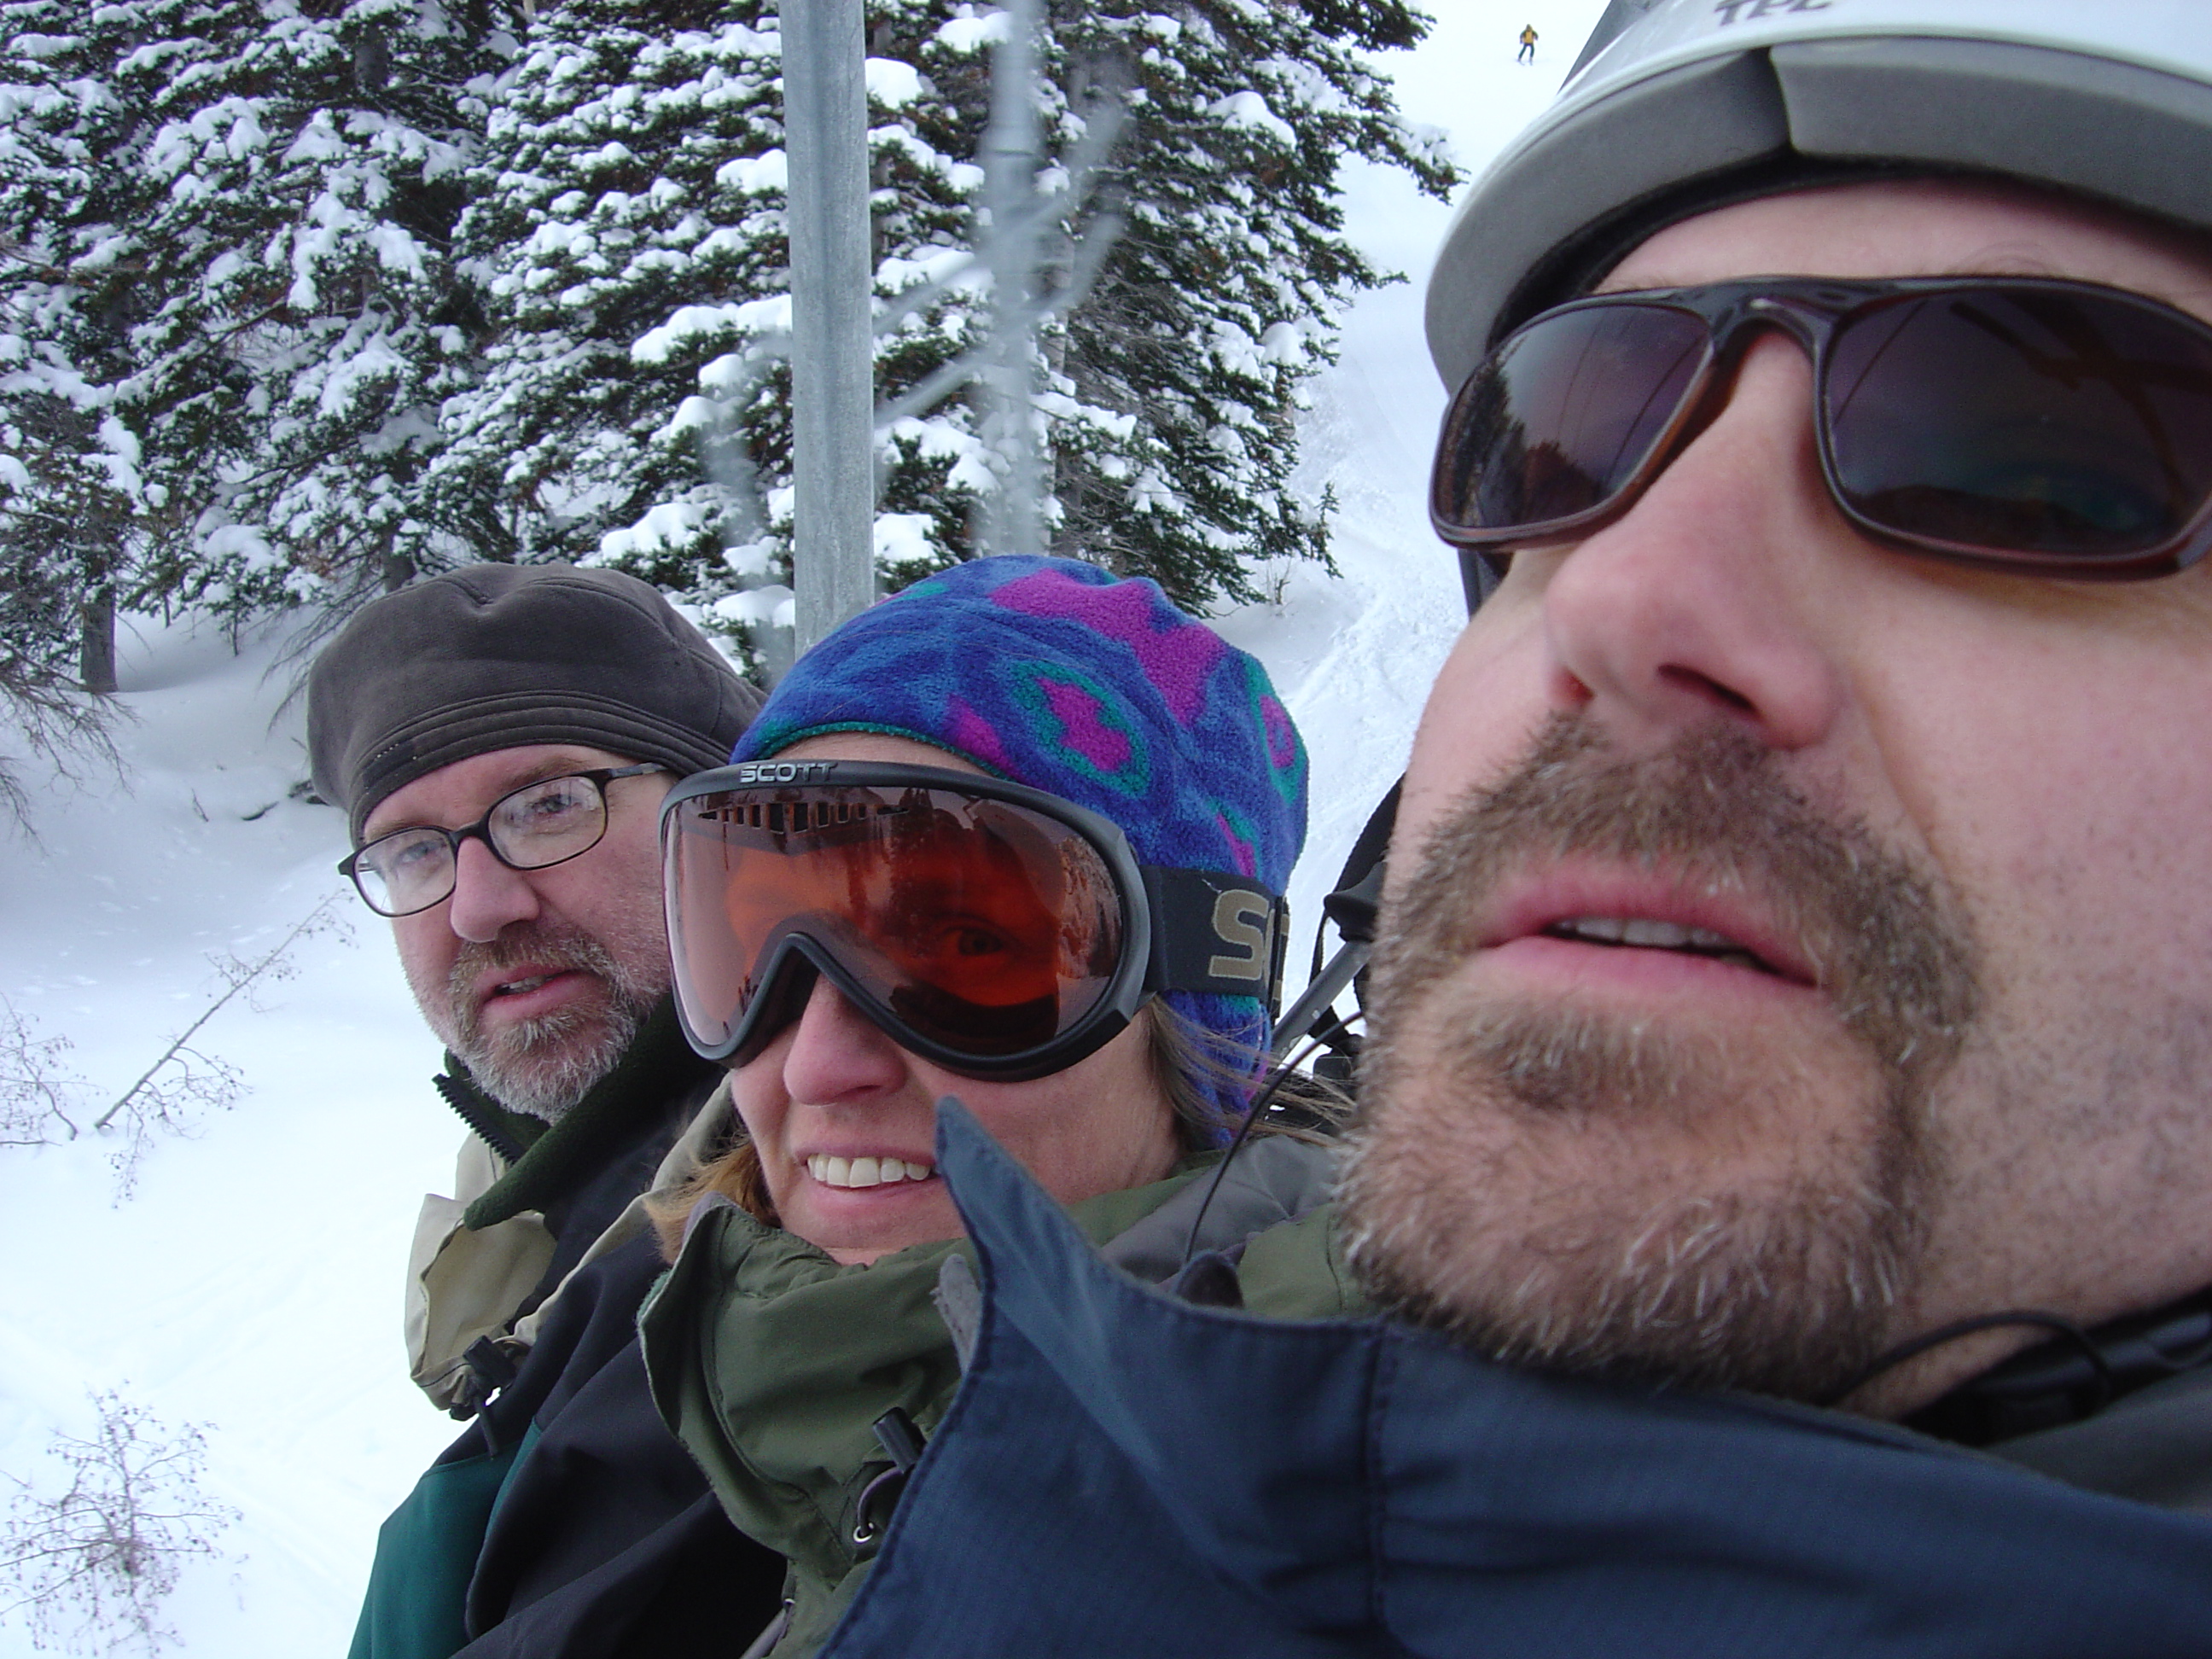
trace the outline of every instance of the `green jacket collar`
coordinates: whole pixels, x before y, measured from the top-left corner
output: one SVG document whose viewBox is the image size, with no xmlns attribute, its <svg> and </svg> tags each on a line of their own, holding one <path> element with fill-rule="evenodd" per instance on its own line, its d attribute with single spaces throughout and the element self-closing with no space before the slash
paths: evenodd
<svg viewBox="0 0 2212 1659">
<path fill-rule="evenodd" d="M 866 1553 L 854 1541 L 860 1492 L 888 1464 L 872 1431 L 877 1418 L 902 1407 L 927 1433 L 934 1431 L 958 1385 L 959 1368 L 949 1333 L 931 1297 L 946 1256 L 972 1253 L 963 1240 L 917 1245 L 864 1267 L 837 1265 L 818 1249 L 725 1202 L 701 1213 L 672 1269 L 643 1305 L 639 1323 L 653 1393 L 662 1414 L 704 1468 L 738 1528 L 793 1562 L 801 1620 L 810 1626 L 829 1618 L 834 1595 Z M 1218 1158 L 1212 1153 L 1162 1182 L 1085 1201 L 1070 1212 L 1095 1243 L 1116 1237 L 1170 1199 Z"/>
</svg>

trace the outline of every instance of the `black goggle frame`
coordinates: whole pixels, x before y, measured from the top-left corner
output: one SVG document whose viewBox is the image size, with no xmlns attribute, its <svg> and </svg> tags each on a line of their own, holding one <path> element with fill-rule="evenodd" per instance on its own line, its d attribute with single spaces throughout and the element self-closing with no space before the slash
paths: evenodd
<svg viewBox="0 0 2212 1659">
<path fill-rule="evenodd" d="M 1077 1022 L 1032 1048 L 1002 1055 L 979 1055 L 953 1048 L 915 1031 L 860 983 L 830 945 L 794 921 L 768 944 L 760 989 L 724 1039 L 708 1040 L 696 1032 L 679 995 L 678 1013 L 687 1039 L 702 1057 L 735 1067 L 750 1062 L 802 1013 L 817 975 L 827 978 L 863 1016 L 901 1047 L 946 1071 L 986 1081 L 1026 1081 L 1067 1069 L 1120 1034 L 1151 998 L 1168 989 L 1259 998 L 1272 1018 L 1279 998 L 1287 938 L 1287 904 L 1252 878 L 1231 873 L 1140 865 L 1120 828 L 1109 819 L 1063 799 L 986 775 L 892 763 L 763 759 L 696 774 L 673 787 L 663 804 L 660 826 L 665 896 L 672 942 L 678 927 L 674 840 L 685 805 L 705 798 L 771 791 L 781 802 L 805 799 L 810 790 L 838 787 L 927 788 L 1021 807 L 1073 830 L 1099 854 L 1115 884 L 1121 908 L 1122 951 L 1103 994 Z"/>
</svg>

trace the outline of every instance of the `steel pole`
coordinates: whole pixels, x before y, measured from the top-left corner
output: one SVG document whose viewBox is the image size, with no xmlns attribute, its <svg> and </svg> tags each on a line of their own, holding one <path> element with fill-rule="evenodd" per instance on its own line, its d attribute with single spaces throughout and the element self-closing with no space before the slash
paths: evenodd
<svg viewBox="0 0 2212 1659">
<path fill-rule="evenodd" d="M 872 529 L 874 495 L 872 433 L 873 393 L 863 0 L 786 0 L 781 21 L 793 303 L 793 549 L 797 652 L 804 651 L 873 600 Z"/>
<path fill-rule="evenodd" d="M 1000 489 L 988 517 L 988 552 L 1026 554 L 1045 551 L 1040 535 L 1041 471 L 1036 428 L 1034 355 L 1039 319 L 1035 289 L 1043 228 L 1036 215 L 1036 176 L 1042 150 L 1035 81 L 1039 0 L 1007 0 L 1008 33 L 994 56 L 991 119 L 982 145 L 990 227 L 986 243 L 994 284 L 991 361 L 986 379 L 991 395 L 985 438 L 996 459 Z"/>
</svg>

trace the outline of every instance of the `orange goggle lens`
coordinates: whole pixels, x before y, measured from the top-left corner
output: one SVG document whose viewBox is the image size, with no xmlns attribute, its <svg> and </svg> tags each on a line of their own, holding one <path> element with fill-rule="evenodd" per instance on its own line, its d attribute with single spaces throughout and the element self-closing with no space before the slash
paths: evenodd
<svg viewBox="0 0 2212 1659">
<path fill-rule="evenodd" d="M 707 1048 L 757 1051 L 786 1021 L 760 1018 L 793 950 L 819 968 L 833 963 L 842 986 L 926 1044 L 981 1060 L 1034 1051 L 1082 1023 L 1106 997 L 1123 958 L 1125 900 L 1103 852 L 1076 828 L 1014 803 L 936 787 L 842 785 L 725 790 L 688 799 L 672 815 L 667 848 L 669 918 L 678 994 L 692 1036 Z"/>
</svg>

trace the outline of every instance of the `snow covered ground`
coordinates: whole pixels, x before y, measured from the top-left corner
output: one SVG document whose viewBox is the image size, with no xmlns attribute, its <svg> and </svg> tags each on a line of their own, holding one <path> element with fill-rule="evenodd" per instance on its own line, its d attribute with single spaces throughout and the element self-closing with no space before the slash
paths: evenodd
<svg viewBox="0 0 2212 1659">
<path fill-rule="evenodd" d="M 167 1424 L 206 1425 L 207 1493 L 240 1517 L 216 1540 L 221 1558 L 191 1566 L 164 1611 L 184 1652 L 228 1659 L 283 1659 L 344 1651 L 379 1522 L 453 1431 L 406 1382 L 398 1343 L 399 1276 L 418 1194 L 447 1187 L 459 1128 L 426 1087 L 439 1056 L 407 996 L 382 932 L 332 870 L 345 848 L 339 816 L 289 798 L 307 771 L 300 709 L 282 707 L 281 634 L 242 641 L 139 622 L 125 643 L 127 781 L 54 780 L 27 763 L 36 837 L 0 840 L 0 1008 L 71 1047 L 54 1062 L 79 1079 L 80 1124 L 112 1102 L 223 989 L 220 958 L 259 959 L 329 896 L 345 926 L 301 939 L 287 954 L 295 972 L 216 1013 L 195 1042 L 240 1073 L 247 1092 L 189 1139 L 162 1139 L 144 1162 L 134 1195 L 118 1200 L 110 1136 L 0 1157 L 0 1472 L 47 1488 L 63 1473 L 46 1452 L 52 1435 L 93 1432 L 92 1392 L 115 1391 Z M 1267 661 L 1314 753 L 1312 836 L 1291 898 L 1303 936 L 1366 811 L 1399 770 L 1422 696 L 1462 617 L 1455 565 L 1426 532 L 1420 492 L 1442 396 L 1419 339 L 1419 283 L 1448 215 L 1395 176 L 1362 167 L 1349 178 L 1352 233 L 1378 261 L 1414 278 L 1364 301 L 1347 320 L 1343 362 L 1319 383 L 1305 434 L 1305 482 L 1336 489 L 1338 580 L 1294 569 L 1281 599 L 1227 618 L 1224 631 Z M 1387 58 L 1409 118 L 1447 129 L 1461 163 L 1474 171 L 1548 100 L 1603 0 L 1439 0 L 1437 32 L 1416 54 Z M 0 1659 L 33 1651 L 21 1623 L 0 1618 Z M 1513 61 L 1522 22 L 1543 37 L 1534 70 Z"/>
</svg>

